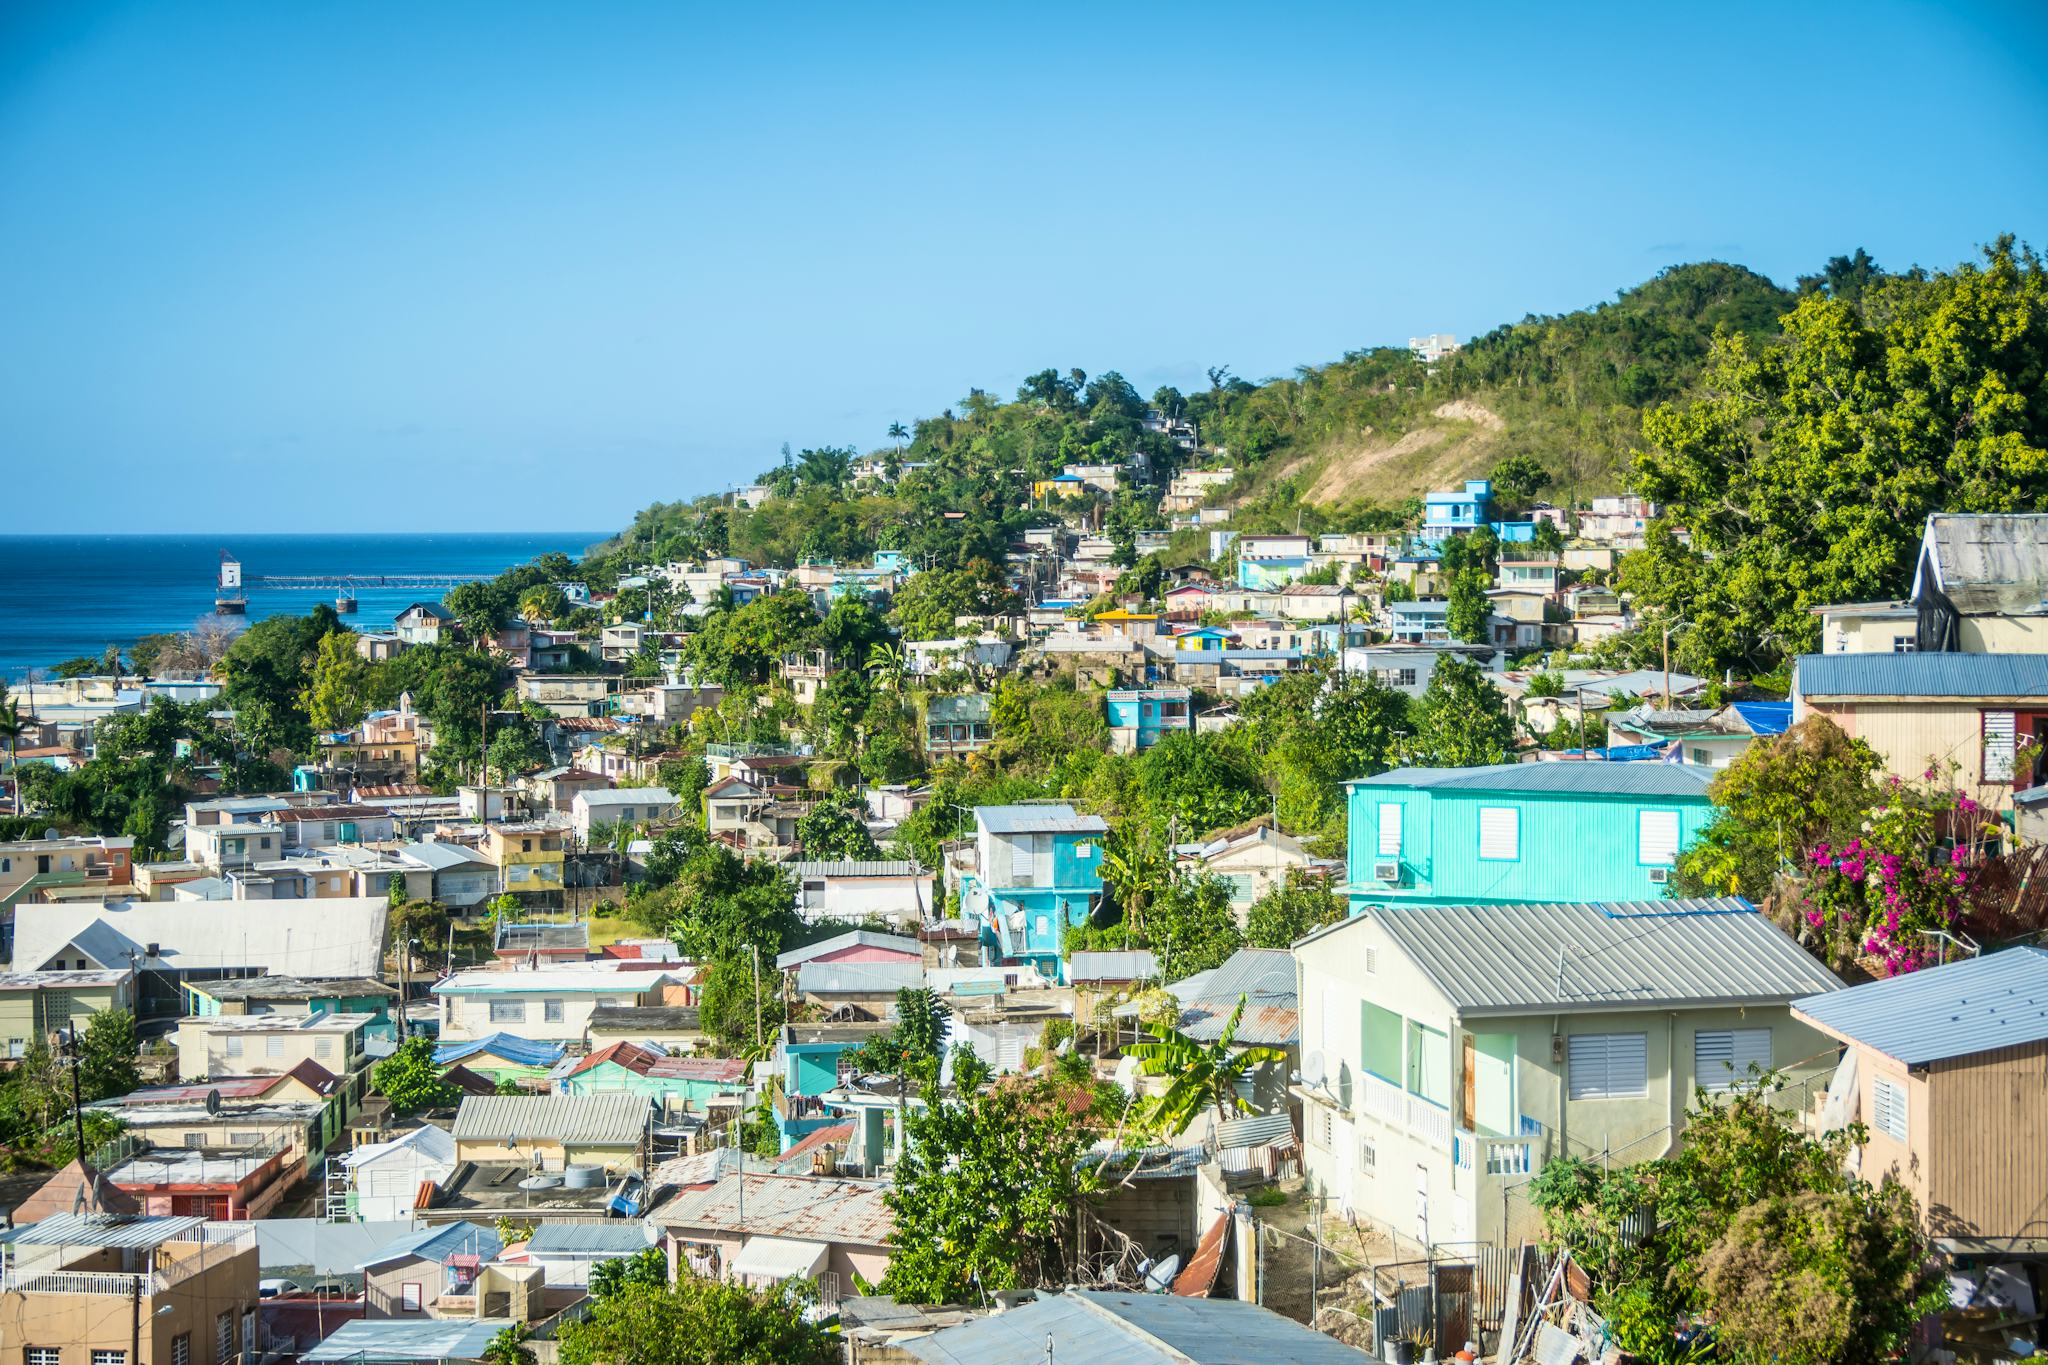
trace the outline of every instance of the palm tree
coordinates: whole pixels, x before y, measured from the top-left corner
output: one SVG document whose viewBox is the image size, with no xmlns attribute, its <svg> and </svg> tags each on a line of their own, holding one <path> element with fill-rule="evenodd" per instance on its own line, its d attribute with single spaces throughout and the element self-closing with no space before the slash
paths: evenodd
<svg viewBox="0 0 2048 1365">
<path fill-rule="evenodd" d="M 7 696 L 5 686 L 0 684 L 0 738 L 6 741 L 9 757 L 9 768 L 13 790 L 13 814 L 18 817 L 22 813 L 18 756 L 19 741 L 28 731 L 28 722 L 21 713 L 18 700 Z"/>
<path fill-rule="evenodd" d="M 871 646 L 866 663 L 869 671 L 875 675 L 875 681 L 900 696 L 908 669 L 907 654 L 899 643 L 883 642 Z"/>
<path fill-rule="evenodd" d="M 1253 1112 L 1253 1107 L 1236 1090 L 1249 1073 L 1264 1065 L 1285 1062 L 1283 1050 L 1265 1046 L 1236 1047 L 1234 1039 L 1247 1001 L 1242 995 L 1216 1041 L 1201 1043 L 1175 1027 L 1146 1026 L 1156 1041 L 1134 1044 L 1126 1050 L 1140 1060 L 1141 1075 L 1173 1077 L 1168 1089 L 1153 1102 L 1148 1116 L 1172 1136 L 1185 1132 L 1205 1109 L 1213 1108 L 1220 1122 L 1228 1120 L 1235 1111 Z"/>
<path fill-rule="evenodd" d="M 889 438 L 896 443 L 899 454 L 904 442 L 912 433 L 899 421 L 891 423 L 886 433 Z"/>
</svg>

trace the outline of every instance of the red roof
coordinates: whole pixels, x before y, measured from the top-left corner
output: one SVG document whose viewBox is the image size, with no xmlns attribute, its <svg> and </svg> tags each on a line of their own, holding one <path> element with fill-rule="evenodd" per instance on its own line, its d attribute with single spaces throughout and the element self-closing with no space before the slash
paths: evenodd
<svg viewBox="0 0 2048 1365">
<path fill-rule="evenodd" d="M 567 1073 L 567 1077 L 574 1077 L 605 1063 L 610 1062 L 642 1075 L 648 1074 L 648 1069 L 660 1055 L 629 1041 L 618 1041 L 610 1044 L 589 1054 Z"/>
<path fill-rule="evenodd" d="M 157 1087 L 135 1091 L 126 1098 L 125 1103 L 133 1105 L 176 1104 L 203 1103 L 210 1092 L 218 1092 L 223 1100 L 260 1098 L 284 1078 L 280 1075 L 230 1077 L 208 1082 Z"/>
<path fill-rule="evenodd" d="M 652 1077 L 692 1081 L 704 1081 L 728 1083 L 743 1083 L 748 1071 L 748 1063 L 742 1058 L 703 1058 L 670 1056 L 656 1059 L 644 1073 Z"/>
<path fill-rule="evenodd" d="M 283 1074 L 305 1084 L 323 1096 L 333 1093 L 342 1083 L 339 1077 L 312 1059 L 305 1059 Z"/>
<path fill-rule="evenodd" d="M 854 1128 L 853 1122 L 828 1126 L 812 1131 L 774 1159 L 778 1168 L 786 1173 L 793 1164 L 799 1166 L 802 1173 L 809 1173 L 811 1154 L 825 1145 L 850 1141 Z"/>
</svg>

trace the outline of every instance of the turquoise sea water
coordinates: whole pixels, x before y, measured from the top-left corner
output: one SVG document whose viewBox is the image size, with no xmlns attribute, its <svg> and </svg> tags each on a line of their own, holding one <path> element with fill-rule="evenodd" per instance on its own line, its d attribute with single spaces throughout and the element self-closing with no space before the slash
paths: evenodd
<svg viewBox="0 0 2048 1365">
<path fill-rule="evenodd" d="M 144 634 L 184 630 L 212 615 L 217 571 L 223 549 L 240 560 L 247 580 L 270 575 L 357 574 L 460 574 L 488 577 L 551 550 L 577 556 L 608 533 L 590 532 L 176 536 L 0 536 L 0 676 L 12 680 L 70 657 L 102 653 L 109 643 L 126 646 Z M 361 590 L 358 613 L 345 619 L 358 629 L 384 629 L 411 601 L 438 598 L 437 590 Z M 303 590 L 252 589 L 247 592 L 247 621 L 280 614 L 302 614 L 334 594 Z"/>
</svg>

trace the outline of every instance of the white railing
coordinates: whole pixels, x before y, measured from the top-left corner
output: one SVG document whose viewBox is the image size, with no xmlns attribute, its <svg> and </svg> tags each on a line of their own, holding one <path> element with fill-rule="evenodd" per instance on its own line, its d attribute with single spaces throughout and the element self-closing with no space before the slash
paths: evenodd
<svg viewBox="0 0 2048 1365">
<path fill-rule="evenodd" d="M 138 1296 L 143 1277 L 134 1274 L 60 1271 L 41 1273 L 22 1273 L 11 1270 L 0 1276 L 0 1292 L 22 1292 L 105 1295 L 126 1298 Z"/>
<path fill-rule="evenodd" d="M 1360 1075 L 1363 1085 L 1362 1105 L 1365 1113 L 1391 1126 L 1402 1126 L 1404 1122 L 1404 1092 L 1398 1087 L 1366 1071 Z"/>
<path fill-rule="evenodd" d="M 1536 1167 L 1536 1148 L 1540 1139 L 1486 1139 L 1484 1143 L 1485 1169 L 1489 1176 L 1528 1176 Z"/>
<path fill-rule="evenodd" d="M 1404 1093 L 1406 1126 L 1416 1135 L 1440 1150 L 1450 1152 L 1452 1145 L 1452 1125 L 1449 1110 L 1418 1095 Z"/>
<path fill-rule="evenodd" d="M 1458 1170 L 1469 1174 L 1473 1170 L 1478 1140 L 1474 1134 L 1463 1130 L 1454 1130 L 1452 1144 L 1453 1165 Z"/>
</svg>

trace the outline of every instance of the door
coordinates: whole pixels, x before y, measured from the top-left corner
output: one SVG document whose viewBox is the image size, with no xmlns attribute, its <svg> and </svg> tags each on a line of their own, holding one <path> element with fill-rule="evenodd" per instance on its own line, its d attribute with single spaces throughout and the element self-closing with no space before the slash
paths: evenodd
<svg viewBox="0 0 2048 1365">
<path fill-rule="evenodd" d="M 1476 1057 L 1475 1037 L 1468 1032 L 1461 1035 L 1461 1058 L 1460 1069 L 1462 1102 L 1458 1117 L 1463 1128 L 1477 1130 Z"/>
<path fill-rule="evenodd" d="M 1425 1248 L 1431 1245 L 1429 1218 L 1430 1184 L 1428 1166 L 1417 1164 L 1416 1169 L 1415 1236 Z"/>
</svg>

